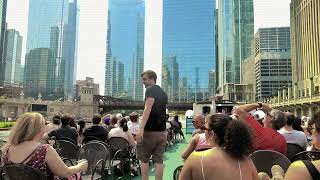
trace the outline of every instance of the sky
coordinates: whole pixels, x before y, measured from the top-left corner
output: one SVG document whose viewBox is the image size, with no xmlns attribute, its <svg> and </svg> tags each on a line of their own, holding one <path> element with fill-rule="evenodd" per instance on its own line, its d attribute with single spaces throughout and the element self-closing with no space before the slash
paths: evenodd
<svg viewBox="0 0 320 180">
<path fill-rule="evenodd" d="M 107 18 L 108 0 L 78 0 L 80 5 L 79 36 L 78 43 L 78 54 L 77 79 L 83 79 L 86 77 L 91 77 L 95 78 L 95 81 L 100 84 L 100 93 L 103 94 L 104 90 L 104 80 L 106 36 L 106 26 Z M 145 39 L 145 69 L 153 69 L 158 75 L 161 71 L 162 37 L 162 0 L 146 0 Z M 267 27 L 290 26 L 290 0 L 254 0 L 255 31 L 261 27 Z M 22 60 L 24 64 L 28 22 L 28 8 L 29 0 L 8 0 L 7 18 L 8 28 L 18 30 L 23 37 L 23 45 Z M 157 83 L 161 84 L 161 80 Z"/>
</svg>

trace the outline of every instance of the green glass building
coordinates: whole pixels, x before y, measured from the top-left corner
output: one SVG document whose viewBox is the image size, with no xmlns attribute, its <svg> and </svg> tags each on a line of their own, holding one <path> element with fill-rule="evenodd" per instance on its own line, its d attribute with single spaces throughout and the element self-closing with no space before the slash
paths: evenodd
<svg viewBox="0 0 320 180">
<path fill-rule="evenodd" d="M 0 0 L 0 86 L 2 86 L 4 82 L 5 74 L 5 59 L 4 55 L 5 45 L 5 40 L 6 22 L 6 18 L 7 4 L 7 0 Z"/>
<path fill-rule="evenodd" d="M 76 81 L 76 74 L 77 40 L 78 18 L 79 12 L 77 0 L 29 0 L 29 7 L 27 44 L 25 70 L 24 93 L 27 97 L 32 97 L 36 98 L 40 93 L 44 99 L 52 100 L 61 99 L 69 99 L 73 97 L 73 87 Z M 41 74 L 41 76 L 35 76 L 35 74 Z"/>
<path fill-rule="evenodd" d="M 218 17 L 219 21 L 218 29 L 219 53 L 219 61 L 218 65 L 219 73 L 218 78 L 220 90 L 227 83 L 241 83 L 241 63 L 250 55 L 251 51 L 251 42 L 253 38 L 254 34 L 254 15 L 253 0 L 219 0 L 219 13 Z"/>
<path fill-rule="evenodd" d="M 22 83 L 20 77 L 21 56 L 22 48 L 22 37 L 19 33 L 19 32 L 14 29 L 8 29 L 6 32 L 5 45 L 6 43 L 5 56 L 5 76 L 4 81 L 9 84 L 18 84 Z"/>
</svg>

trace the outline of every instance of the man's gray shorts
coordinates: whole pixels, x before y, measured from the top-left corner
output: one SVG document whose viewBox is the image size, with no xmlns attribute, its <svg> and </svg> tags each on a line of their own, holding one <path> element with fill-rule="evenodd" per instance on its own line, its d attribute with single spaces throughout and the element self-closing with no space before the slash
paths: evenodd
<svg viewBox="0 0 320 180">
<path fill-rule="evenodd" d="M 165 131 L 145 131 L 143 137 L 142 142 L 138 143 L 137 146 L 137 159 L 144 163 L 149 163 L 149 161 L 152 154 L 153 160 L 154 162 L 162 164 L 163 162 L 163 157 L 165 150 L 167 139 L 167 135 Z"/>
</svg>

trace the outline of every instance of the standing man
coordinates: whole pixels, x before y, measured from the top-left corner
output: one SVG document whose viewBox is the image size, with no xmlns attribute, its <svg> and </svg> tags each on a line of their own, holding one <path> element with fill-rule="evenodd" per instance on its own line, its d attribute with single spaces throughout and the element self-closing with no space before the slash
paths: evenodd
<svg viewBox="0 0 320 180">
<path fill-rule="evenodd" d="M 155 180 L 163 180 L 163 157 L 165 149 L 167 139 L 165 129 L 166 131 L 166 107 L 168 100 L 167 94 L 156 84 L 157 76 L 154 71 L 149 70 L 142 73 L 141 76 L 144 85 L 146 89 L 145 96 L 145 105 L 143 114 L 140 123 L 140 127 L 137 136 L 137 157 L 141 162 L 142 180 L 149 180 L 149 163 L 151 155 L 153 160 L 155 163 Z"/>
</svg>

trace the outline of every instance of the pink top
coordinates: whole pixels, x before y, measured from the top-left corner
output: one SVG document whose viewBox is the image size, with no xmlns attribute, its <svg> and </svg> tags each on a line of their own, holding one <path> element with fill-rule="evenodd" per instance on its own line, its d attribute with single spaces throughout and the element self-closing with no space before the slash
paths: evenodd
<svg viewBox="0 0 320 180">
<path fill-rule="evenodd" d="M 206 140 L 206 138 L 205 133 L 201 133 L 200 135 L 199 133 L 199 139 L 195 149 L 195 151 L 203 150 L 205 149 L 209 149 L 214 147 L 213 145 L 208 143 Z"/>
</svg>

